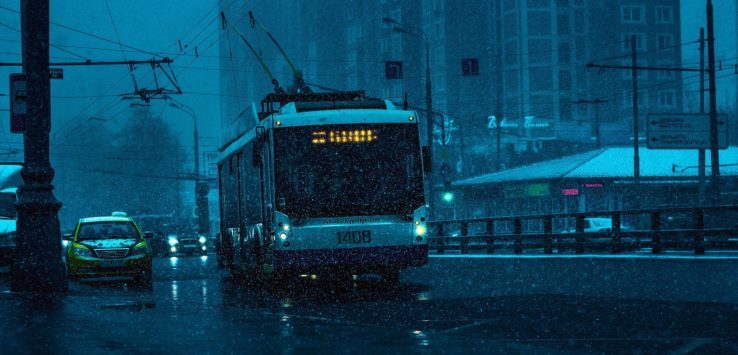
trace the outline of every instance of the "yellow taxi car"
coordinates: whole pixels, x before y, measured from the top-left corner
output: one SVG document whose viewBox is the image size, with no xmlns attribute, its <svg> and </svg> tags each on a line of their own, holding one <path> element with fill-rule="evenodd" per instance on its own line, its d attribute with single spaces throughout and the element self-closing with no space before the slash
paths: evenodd
<svg viewBox="0 0 738 355">
<path fill-rule="evenodd" d="M 151 286 L 152 266 L 152 253 L 148 242 L 132 219 L 122 212 L 116 212 L 111 216 L 84 218 L 80 219 L 70 237 L 65 252 L 68 275 L 73 279 L 97 277 L 131 276 L 136 283 Z"/>
</svg>

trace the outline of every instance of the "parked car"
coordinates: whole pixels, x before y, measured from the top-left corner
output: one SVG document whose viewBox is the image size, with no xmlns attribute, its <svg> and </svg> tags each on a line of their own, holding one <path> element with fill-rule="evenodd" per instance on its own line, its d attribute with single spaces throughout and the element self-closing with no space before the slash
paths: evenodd
<svg viewBox="0 0 738 355">
<path fill-rule="evenodd" d="M 16 226 L 17 214 L 14 205 L 17 201 L 16 188 L 7 188 L 0 191 L 0 266 L 7 266 L 11 264 L 13 259 L 16 243 Z"/>
<path fill-rule="evenodd" d="M 17 213 L 15 208 L 15 204 L 18 200 L 18 187 L 22 185 L 21 171 L 23 167 L 21 163 L 0 163 L 0 266 L 9 266 L 12 262 L 16 244 L 16 229 Z"/>
<path fill-rule="evenodd" d="M 612 219 L 609 217 L 585 217 L 584 220 L 583 232 L 587 233 L 608 232 L 612 231 Z M 632 227 L 625 225 L 621 223 L 620 230 L 623 231 L 629 231 L 633 229 Z M 576 227 L 572 227 L 562 232 L 563 233 L 576 233 Z"/>
</svg>

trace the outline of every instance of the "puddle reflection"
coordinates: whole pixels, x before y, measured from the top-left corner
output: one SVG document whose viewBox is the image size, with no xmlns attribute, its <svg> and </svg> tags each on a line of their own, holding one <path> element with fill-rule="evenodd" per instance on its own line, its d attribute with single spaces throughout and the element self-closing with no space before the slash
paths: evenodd
<svg viewBox="0 0 738 355">
<path fill-rule="evenodd" d="M 173 280 L 171 284 L 171 296 L 173 301 L 176 302 L 178 301 L 178 281 L 174 280 Z"/>
<path fill-rule="evenodd" d="M 201 283 L 202 305 L 207 305 L 208 297 L 208 284 L 207 280 L 203 280 Z"/>
</svg>

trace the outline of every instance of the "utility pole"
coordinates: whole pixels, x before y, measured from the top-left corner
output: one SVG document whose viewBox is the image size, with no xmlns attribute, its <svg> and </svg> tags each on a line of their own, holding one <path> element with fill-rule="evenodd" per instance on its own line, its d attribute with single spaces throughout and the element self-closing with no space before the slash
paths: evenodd
<svg viewBox="0 0 738 355">
<path fill-rule="evenodd" d="M 634 169 L 634 181 L 638 184 L 640 177 L 640 169 L 639 146 L 639 129 L 638 106 L 638 81 L 637 62 L 636 39 L 636 35 L 631 35 L 632 69 L 631 68 L 633 89 L 632 95 L 633 117 L 634 153 L 633 167 Z"/>
<path fill-rule="evenodd" d="M 720 169 L 718 139 L 717 104 L 716 104 L 715 59 L 714 36 L 713 6 L 711 0 L 707 0 L 707 28 L 708 62 L 710 113 L 710 133 L 711 167 L 711 191 L 712 201 L 715 205 L 719 204 L 720 198 Z"/>
<path fill-rule="evenodd" d="M 496 133 L 496 152 L 497 170 L 502 170 L 501 143 L 501 133 L 502 131 L 501 126 L 503 114 L 502 111 L 502 103 L 503 97 L 502 93 L 503 89 L 502 83 L 503 83 L 503 69 L 502 51 L 501 47 L 504 42 L 502 41 L 501 28 L 501 16 L 496 16 L 496 24 L 495 28 L 496 36 L 496 52 L 495 54 L 497 79 L 496 82 L 496 93 L 495 116 L 496 125 L 495 129 Z M 500 5 L 498 5 L 498 11 L 500 11 Z"/>
<path fill-rule="evenodd" d="M 706 167 L 706 162 L 705 149 L 698 149 L 698 201 L 700 205 L 704 205 L 705 197 Z M 704 90 L 705 92 L 704 77 L 704 68 L 705 64 L 704 60 L 705 48 L 704 28 L 700 28 L 700 82 L 699 97 L 700 113 L 704 113 L 705 109 Z"/>
<path fill-rule="evenodd" d="M 200 170 L 199 136 L 197 122 L 197 116 L 194 110 L 188 106 L 176 101 L 171 98 L 167 98 L 172 101 L 170 106 L 181 110 L 191 116 L 193 128 L 193 142 L 194 172 L 195 196 L 197 231 L 200 234 L 208 236 L 210 235 L 209 207 L 207 197 L 209 190 L 207 182 L 202 181 Z"/>
<path fill-rule="evenodd" d="M 60 228 L 57 214 L 62 204 L 54 197 L 52 183 L 54 171 L 50 164 L 49 153 L 49 136 L 51 125 L 49 59 L 49 0 L 21 0 L 21 20 L 23 69 L 27 79 L 27 115 L 24 136 L 24 166 L 21 172 L 24 184 L 20 189 L 19 201 L 16 205 L 18 212 L 15 258 L 11 268 L 11 290 L 16 292 L 58 293 L 67 291 L 67 281 L 61 258 Z"/>
<path fill-rule="evenodd" d="M 598 149 L 602 147 L 601 141 L 601 137 L 599 105 L 608 102 L 607 100 L 599 99 L 592 100 L 587 100 L 581 99 L 572 103 L 577 104 L 585 104 L 594 105 L 595 109 L 595 120 L 593 126 L 592 133 L 595 138 L 596 142 L 596 146 Z"/>
<path fill-rule="evenodd" d="M 394 32 L 406 34 L 422 40 L 425 46 L 425 60 L 426 64 L 425 77 L 426 104 L 427 136 L 428 152 L 431 161 L 433 158 L 433 137 L 434 113 L 432 103 L 432 93 L 430 57 L 430 43 L 427 35 L 422 29 L 401 23 L 394 19 L 387 17 L 383 17 L 382 22 L 385 24 L 391 25 Z M 428 200 L 430 211 L 429 216 L 436 217 L 435 207 L 436 205 L 435 201 L 433 164 L 431 164 L 431 172 L 429 173 L 428 192 Z M 445 145 L 445 131 L 444 122 L 441 122 L 442 145 Z M 445 155 L 445 146 L 443 149 Z"/>
</svg>

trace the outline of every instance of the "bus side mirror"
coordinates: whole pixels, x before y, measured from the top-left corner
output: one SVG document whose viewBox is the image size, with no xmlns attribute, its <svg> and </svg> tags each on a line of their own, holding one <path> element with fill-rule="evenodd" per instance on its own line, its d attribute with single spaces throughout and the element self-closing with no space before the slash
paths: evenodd
<svg viewBox="0 0 738 355">
<path fill-rule="evenodd" d="M 62 237 L 63 240 L 70 241 L 72 240 L 72 234 L 67 233 L 68 234 L 64 234 Z"/>
<path fill-rule="evenodd" d="M 432 165 L 430 153 L 430 150 L 428 146 L 423 146 L 421 150 L 422 156 L 423 167 L 424 173 L 429 174 L 431 173 L 432 169 Z"/>
<path fill-rule="evenodd" d="M 143 235 L 144 239 L 152 239 L 154 237 L 154 233 L 152 232 L 144 232 Z"/>
</svg>

